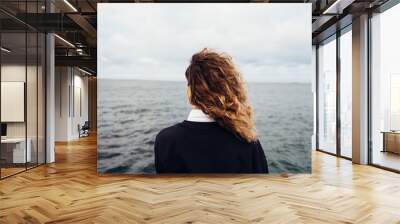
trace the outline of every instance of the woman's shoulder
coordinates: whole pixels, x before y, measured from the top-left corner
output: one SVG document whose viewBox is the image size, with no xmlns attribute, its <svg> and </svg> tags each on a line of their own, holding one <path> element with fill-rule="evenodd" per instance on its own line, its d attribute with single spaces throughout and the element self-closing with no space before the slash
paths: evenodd
<svg viewBox="0 0 400 224">
<path fill-rule="evenodd" d="M 183 132 L 181 125 L 180 124 L 182 123 L 178 123 L 171 126 L 167 127 L 163 129 L 157 134 L 156 139 L 157 140 L 169 139 L 174 138 L 182 134 Z"/>
</svg>

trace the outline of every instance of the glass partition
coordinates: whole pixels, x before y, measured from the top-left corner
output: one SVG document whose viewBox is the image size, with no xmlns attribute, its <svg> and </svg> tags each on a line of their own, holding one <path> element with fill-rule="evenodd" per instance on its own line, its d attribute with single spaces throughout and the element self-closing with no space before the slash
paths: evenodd
<svg viewBox="0 0 400 224">
<path fill-rule="evenodd" d="M 41 88 L 39 93 L 39 81 L 43 81 L 42 77 L 39 79 L 43 70 L 41 64 L 43 62 L 44 48 L 43 41 L 44 35 L 39 33 L 38 30 L 28 27 L 26 28 L 27 41 L 27 103 L 27 144 L 28 144 L 27 149 L 31 151 L 31 161 L 27 165 L 28 168 L 37 166 L 39 164 L 39 160 L 43 161 L 42 157 L 44 145 L 39 143 L 40 139 L 39 128 L 43 128 L 43 125 L 39 126 L 39 113 L 39 109 L 43 103 L 43 99 L 39 102 L 40 93 L 44 92 L 45 85 L 40 85 Z M 37 1 L 27 2 L 26 12 L 30 13 L 43 13 L 44 2 Z M 38 20 L 38 17 L 33 17 L 32 20 Z M 38 23 L 38 21 L 31 21 L 34 23 Z M 40 112 L 45 113 L 42 109 Z M 40 119 L 43 123 L 45 120 Z M 43 147 L 40 150 L 39 147 Z"/>
<path fill-rule="evenodd" d="M 318 48 L 318 86 L 319 91 L 318 96 L 318 103 L 319 107 L 318 112 L 318 116 L 319 120 L 318 124 L 318 145 L 320 150 L 332 153 L 336 153 L 336 35 L 328 39 L 325 43 L 320 44 Z"/>
<path fill-rule="evenodd" d="M 38 90 L 37 86 L 38 66 L 37 67 L 38 59 L 38 51 L 37 47 L 38 37 L 36 32 L 30 32 L 30 30 L 27 34 L 27 77 L 26 86 L 27 96 L 26 100 L 27 124 L 27 150 L 31 152 L 29 154 L 30 158 L 27 164 L 28 169 L 29 168 L 37 165 L 38 152 L 37 154 L 38 146 L 37 136 L 38 128 L 37 119 L 38 115 L 37 110 L 37 104 Z"/>
<path fill-rule="evenodd" d="M 371 128 L 372 147 L 371 152 L 371 162 L 376 165 L 396 170 L 400 170 L 400 65 L 398 57 L 400 50 L 400 34 L 398 31 L 398 21 L 400 21 L 400 5 L 397 5 L 384 12 L 373 16 L 371 20 L 372 48 L 371 99 L 371 119 L 372 123 Z"/>
<path fill-rule="evenodd" d="M 340 37 L 340 101 L 340 120 L 341 124 L 340 126 L 341 130 L 340 133 L 341 139 L 340 143 L 341 143 L 340 151 L 341 155 L 348 158 L 352 158 L 352 37 L 351 26 L 344 30 Z"/>
<path fill-rule="evenodd" d="M 1 35 L 1 91 L 1 127 L 2 131 L 1 142 L 1 175 L 4 177 L 26 170 L 26 162 L 30 162 L 31 155 L 31 151 L 26 149 L 26 135 L 27 131 L 26 120 L 26 76 L 27 72 L 26 59 L 27 54 L 26 49 L 26 32 L 21 32 L 3 33 Z"/>
<path fill-rule="evenodd" d="M 37 107 L 37 126 L 38 130 L 37 137 L 37 142 L 38 152 L 37 161 L 39 165 L 45 163 L 46 156 L 45 146 L 46 148 L 45 141 L 45 103 L 46 95 L 45 97 L 46 91 L 45 92 L 46 85 L 45 83 L 46 79 L 45 72 L 46 58 L 45 45 L 46 43 L 45 34 L 41 33 L 38 33 L 38 62 L 37 67 L 38 71 L 37 78 L 37 88 L 38 92 L 37 99 L 38 104 Z"/>
<path fill-rule="evenodd" d="M 45 163 L 45 62 L 46 58 L 45 45 L 46 43 L 45 34 L 28 25 L 23 22 L 17 20 L 11 16 L 0 12 L 0 45 L 1 49 L 0 66 L 0 90 L 1 95 L 0 100 L 1 141 L 0 148 L 0 177 L 1 179 L 37 166 L 37 165 Z M 43 9 L 44 1 L 19 1 L 16 9 L 18 13 L 43 13 Z M 10 7 L 16 6 L 15 2 L 1 2 L 0 6 Z"/>
</svg>

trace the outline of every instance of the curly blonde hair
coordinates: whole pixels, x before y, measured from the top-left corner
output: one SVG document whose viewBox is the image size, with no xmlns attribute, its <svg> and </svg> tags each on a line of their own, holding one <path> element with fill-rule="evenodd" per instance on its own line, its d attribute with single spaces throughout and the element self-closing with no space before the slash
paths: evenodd
<svg viewBox="0 0 400 224">
<path fill-rule="evenodd" d="M 247 100 L 246 92 L 241 74 L 235 67 L 230 56 L 224 53 L 217 53 L 206 48 L 192 56 L 190 64 L 187 69 L 185 74 L 190 92 L 189 100 L 191 104 L 200 109 L 206 114 L 214 119 L 222 127 L 240 137 L 247 142 L 253 142 L 257 140 L 256 133 L 253 121 L 253 116 L 252 109 Z"/>
</svg>

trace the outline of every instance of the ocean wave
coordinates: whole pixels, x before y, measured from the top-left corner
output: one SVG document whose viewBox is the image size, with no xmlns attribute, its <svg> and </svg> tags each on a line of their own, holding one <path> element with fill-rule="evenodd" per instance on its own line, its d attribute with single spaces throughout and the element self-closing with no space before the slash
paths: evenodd
<svg viewBox="0 0 400 224">
<path fill-rule="evenodd" d="M 99 103 L 98 142 L 98 172 L 127 173 L 150 173 L 155 172 L 154 163 L 154 141 L 157 134 L 161 129 L 177 123 L 185 119 L 190 108 L 187 104 L 186 99 L 185 85 L 181 83 L 157 82 L 148 81 L 142 82 L 137 80 L 132 82 L 128 81 L 121 82 L 113 81 L 105 83 L 99 86 L 100 93 L 104 93 L 104 97 L 100 97 Z M 271 172 L 292 172 L 296 173 L 309 172 L 311 165 L 310 160 L 311 138 L 313 127 L 313 100 L 309 85 L 279 84 L 260 84 L 254 85 L 250 84 L 248 89 L 250 101 L 254 109 L 254 118 L 259 138 L 266 154 Z"/>
<path fill-rule="evenodd" d="M 122 155 L 120 154 L 122 153 L 110 152 L 98 152 L 97 155 L 99 159 L 108 159 Z"/>
</svg>

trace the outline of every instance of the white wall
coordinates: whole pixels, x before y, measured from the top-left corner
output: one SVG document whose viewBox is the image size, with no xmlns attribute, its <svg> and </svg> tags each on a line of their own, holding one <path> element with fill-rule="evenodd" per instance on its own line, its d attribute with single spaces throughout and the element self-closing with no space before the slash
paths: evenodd
<svg viewBox="0 0 400 224">
<path fill-rule="evenodd" d="M 68 100 L 69 102 L 69 96 L 68 96 L 70 80 L 69 69 L 66 67 L 56 67 L 55 70 L 55 141 L 67 141 L 69 137 L 68 136 L 68 131 L 69 127 L 68 124 L 69 110 L 68 112 L 69 105 Z"/>
<path fill-rule="evenodd" d="M 78 125 L 83 125 L 88 119 L 88 77 L 77 69 L 72 67 L 56 67 L 55 98 L 55 137 L 55 141 L 67 141 L 79 138 Z"/>
<path fill-rule="evenodd" d="M 75 68 L 74 73 L 74 80 L 73 84 L 74 88 L 73 87 L 75 96 L 71 96 L 71 99 L 74 99 L 74 102 L 71 102 L 71 108 L 73 104 L 74 105 L 71 109 L 71 131 L 70 135 L 74 138 L 79 138 L 78 125 L 82 126 L 86 120 L 87 122 L 88 120 L 88 79 L 86 76 L 82 76 L 80 72 L 77 75 L 77 71 Z"/>
</svg>

